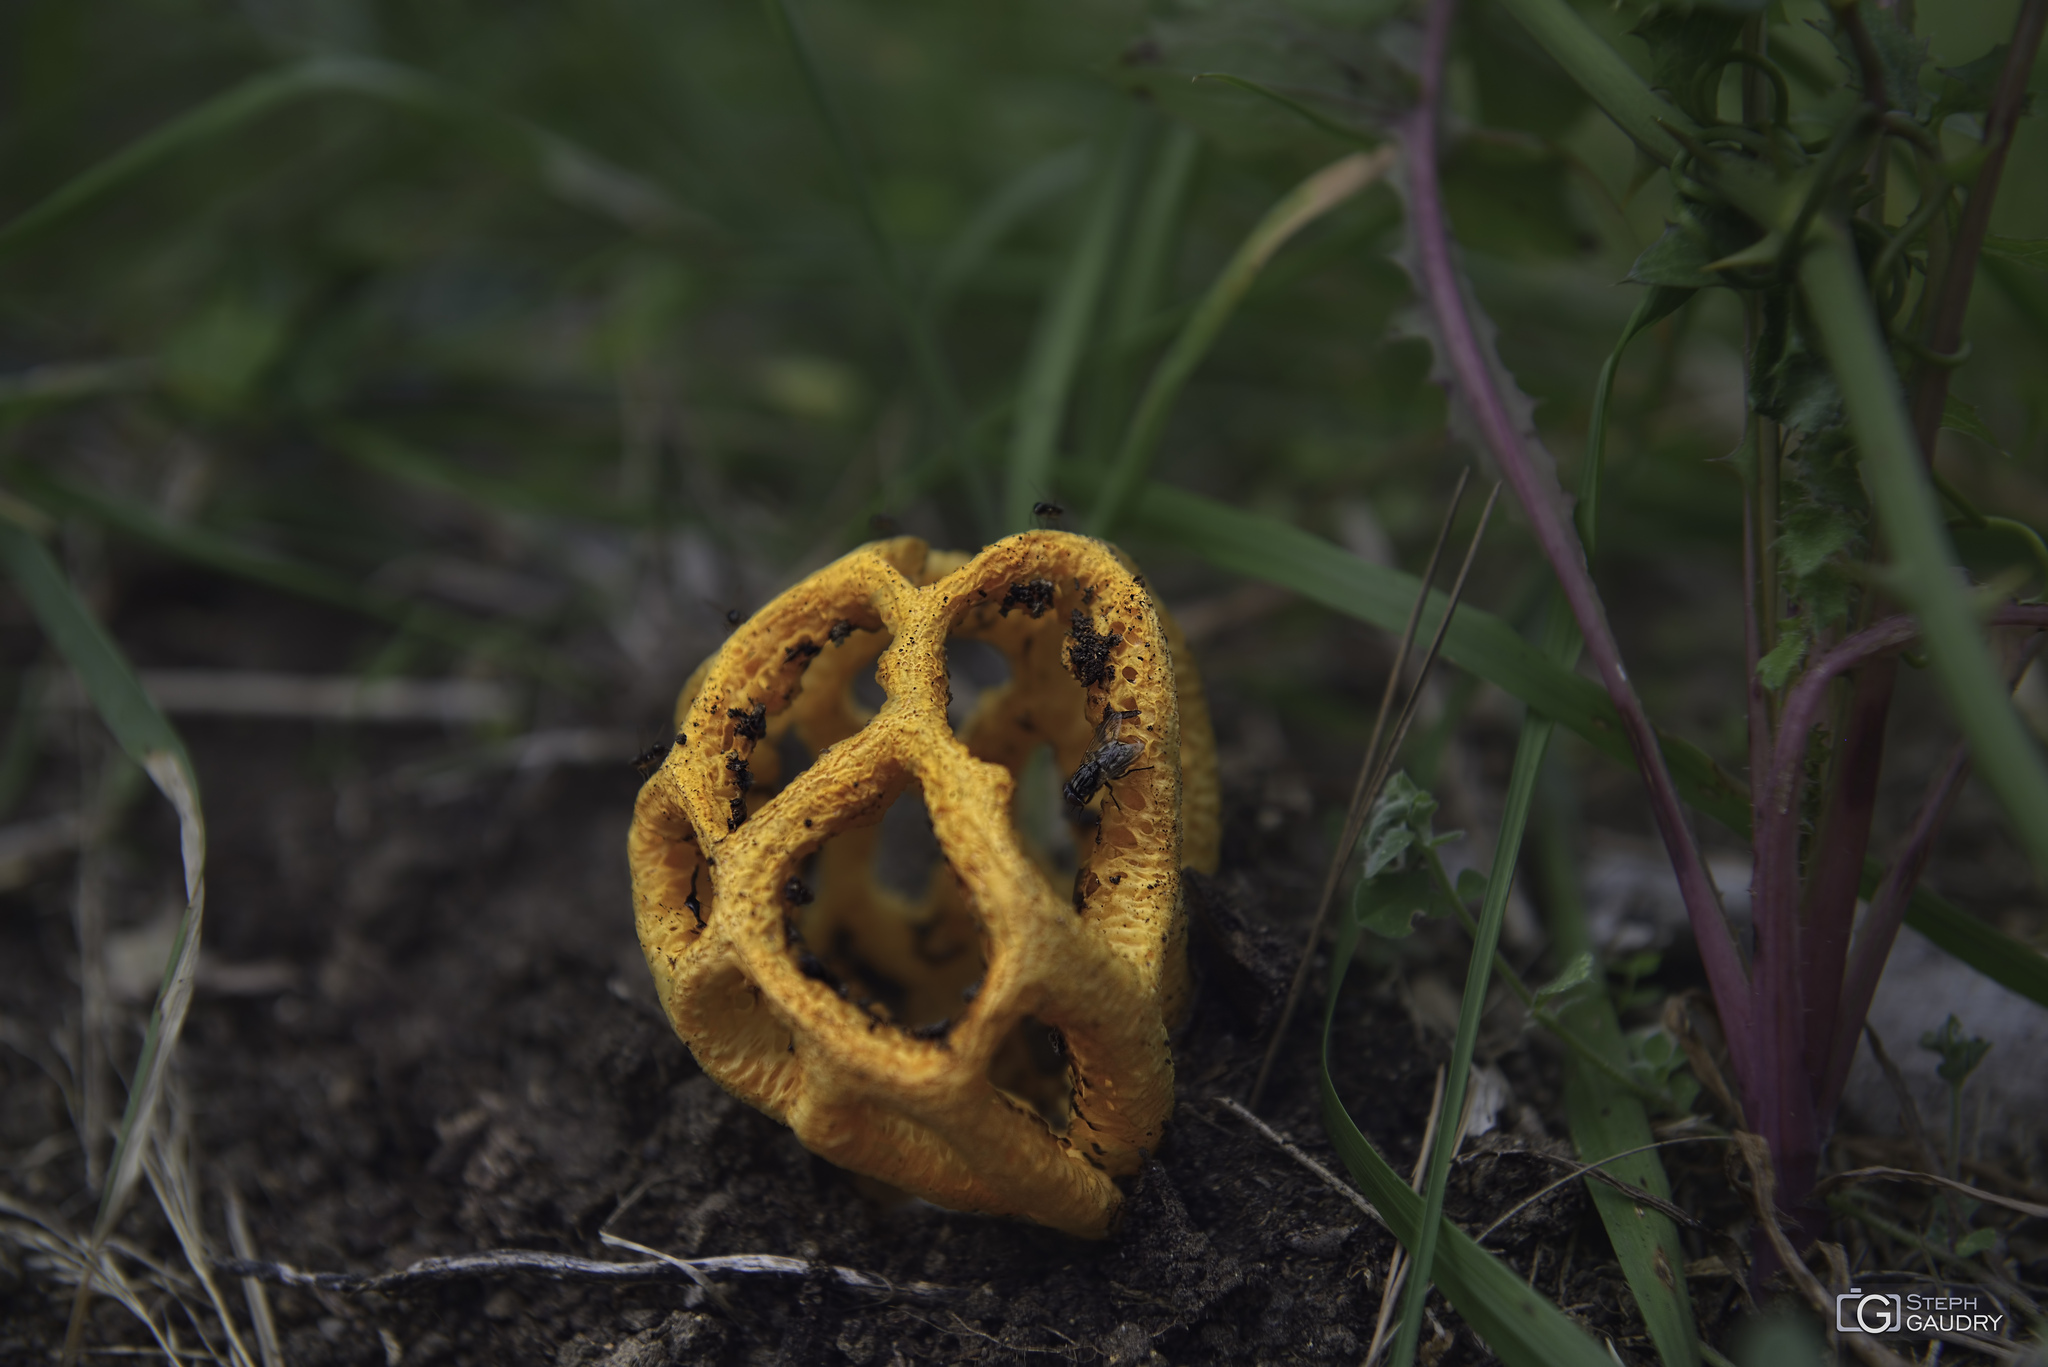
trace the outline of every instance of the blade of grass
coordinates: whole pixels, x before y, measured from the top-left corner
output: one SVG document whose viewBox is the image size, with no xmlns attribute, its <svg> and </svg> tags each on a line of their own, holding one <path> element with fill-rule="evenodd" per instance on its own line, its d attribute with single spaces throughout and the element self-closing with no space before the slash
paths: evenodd
<svg viewBox="0 0 2048 1367">
<path fill-rule="evenodd" d="M 369 591 L 330 570 L 280 557 L 195 525 L 171 523 L 146 506 L 19 465 L 8 473 L 15 485 L 53 512 L 79 514 L 167 553 L 227 574 L 397 626 L 405 631 L 480 654 L 564 689 L 580 692 L 585 686 L 580 674 L 515 627 L 478 620 L 426 604 Z"/>
<path fill-rule="evenodd" d="M 1296 233 L 1379 178 L 1393 165 L 1396 155 L 1391 147 L 1370 154 L 1352 153 L 1311 175 L 1274 206 L 1246 238 L 1156 366 L 1130 422 L 1096 506 L 1092 529 L 1097 536 L 1111 537 L 1145 483 L 1168 416 L 1175 400 L 1268 260 Z"/>
<path fill-rule="evenodd" d="M 1344 820 L 1341 837 L 1333 849 L 1316 906 L 1290 986 L 1248 1098 L 1248 1105 L 1256 1111 L 1307 977 L 1321 933 L 1352 852 L 1378 794 L 1374 778 L 1381 768 L 1380 745 L 1402 677 L 1470 473 L 1462 472 L 1448 504 L 1410 612 L 1400 636 Z M 1441 630 L 1436 645 L 1441 645 Z"/>
<path fill-rule="evenodd" d="M 1450 1302 L 1507 1367 L 1613 1367 L 1612 1361 L 1582 1328 L 1449 1221 L 1439 1218 L 1435 1280 Z M 1372 1146 L 1345 1109 L 1330 1070 L 1330 1039 L 1342 986 L 1354 957 L 1362 927 L 1352 916 L 1343 917 L 1333 951 L 1321 1046 L 1319 1074 L 1325 1126 L 1333 1146 L 1351 1174 L 1398 1239 L 1412 1249 L 1420 1237 L 1424 1201 Z"/>
<path fill-rule="evenodd" d="M 1084 459 L 1101 465 L 1113 457 L 1121 430 L 1128 420 L 1136 369 L 1146 351 L 1173 333 L 1174 325 L 1158 331 L 1152 327 L 1172 279 L 1203 141 L 1185 124 L 1175 122 L 1167 125 L 1128 238 L 1120 253 L 1106 320 L 1081 363 L 1092 375 L 1085 408 L 1081 451 Z M 1270 273 L 1261 279 L 1270 285 Z"/>
<path fill-rule="evenodd" d="M 1139 537 L 1187 552 L 1224 569 L 1277 585 L 1333 610 L 1389 631 L 1399 630 L 1421 584 L 1414 577 L 1364 560 L 1320 537 L 1284 522 L 1154 482 L 1147 486 L 1132 513 L 1131 531 Z M 1634 763 L 1611 701 L 1598 685 L 1549 661 L 1500 618 L 1468 605 L 1460 609 L 1446 634 L 1443 657 L 1542 712 L 1613 760 Z M 2048 956 L 1978 920 L 1923 887 L 1910 899 L 1905 923 L 1951 954 L 2014 992 L 2048 1007 Z M 1750 829 L 1749 790 L 1689 740 L 1659 733 L 1659 743 L 1679 792 L 1689 805 L 1746 839 Z M 1866 860 L 1859 889 L 1866 898 L 1876 892 L 1886 869 L 1874 860 Z M 1069 465 L 1062 476 L 1084 487 L 1090 471 Z M 1432 611 L 1442 612 L 1444 595 L 1432 594 Z"/>
<path fill-rule="evenodd" d="M 1841 225 L 1821 223 L 1800 266 L 1800 280 L 1861 452 L 1863 474 L 1893 563 L 1885 584 L 1917 617 L 1936 678 L 1969 743 L 1979 772 L 1999 798 L 2038 875 L 2048 877 L 2048 771 L 2037 744 L 2025 732 L 1989 654 L 1914 433 L 1888 348 L 1865 289 L 1855 251 Z"/>
<path fill-rule="evenodd" d="M 1143 176 L 1149 142 L 1147 125 L 1133 112 L 1122 112 L 1112 155 L 1105 157 L 1081 232 L 1041 314 L 1019 386 L 1013 422 L 1003 513 L 1004 530 L 1013 531 L 1032 527 L 1032 504 L 1049 496 L 1056 445 L 1068 413 L 1069 399 L 1138 180 Z"/>
<path fill-rule="evenodd" d="M 123 1210 L 139 1174 L 172 1056 L 189 1005 L 204 913 L 206 835 L 196 776 L 181 739 L 142 689 L 123 656 L 91 614 L 40 541 L 14 521 L 0 517 L 0 562 L 60 654 L 71 666 L 95 708 L 124 751 L 147 772 L 178 815 L 186 901 L 135 1068 L 93 1230 L 91 1256 L 75 1302 L 65 1356 L 74 1357 L 99 1252 Z"/>
<path fill-rule="evenodd" d="M 671 226 L 692 217 L 673 203 L 666 192 L 550 132 L 476 100 L 427 74 L 376 58 L 324 56 L 253 77 L 177 117 L 70 180 L 0 228 L 0 259 L 143 173 L 184 152 L 249 125 L 289 103 L 316 95 L 348 94 L 377 100 L 403 109 L 448 118 L 523 161 L 551 192 L 576 206 L 604 214 L 638 231 Z"/>
<path fill-rule="evenodd" d="M 1444 1114 L 1462 1114 L 1479 1024 L 1491 982 L 1491 972 L 1536 777 L 1554 723 L 1536 713 L 1526 715 L 1505 799 L 1492 870 L 1475 932 L 1447 1077 Z M 1411 1268 L 1400 1326 L 1390 1361 L 1391 1367 L 1412 1367 L 1419 1342 L 1424 1307 L 1435 1272 L 1442 1211 L 1457 1126 L 1440 1126 L 1425 1181 L 1417 1238 L 1407 1245 L 1411 1252 Z"/>
<path fill-rule="evenodd" d="M 1587 1188 L 1665 1367 L 1684 1367 L 1699 1360 L 1699 1346 L 1689 1297 L 1681 1291 L 1686 1254 L 1675 1223 L 1662 1212 L 1641 1210 L 1627 1195 L 1607 1184 L 1589 1180 Z M 1669 1202 L 1672 1190 L 1657 1151 L 1648 1113 L 1640 1099 L 1573 1053 L 1565 1058 L 1565 1104 L 1572 1141 L 1582 1163 L 1603 1163 L 1612 1175 Z M 1576 794 L 1559 792 L 1553 780 L 1538 807 L 1535 826 L 1537 864 L 1556 957 L 1565 961 L 1593 951 L 1566 814 L 1576 809 Z M 1612 997 L 1603 990 L 1564 1005 L 1558 1013 L 1582 1042 L 1616 1068 L 1627 1068 L 1628 1058 Z M 1559 770 L 1553 762 L 1545 771 L 1555 781 Z"/>
<path fill-rule="evenodd" d="M 1037 210 L 1080 187 L 1087 177 L 1090 160 L 1086 146 L 1076 146 L 1049 156 L 1002 185 L 977 209 L 941 255 L 925 282 L 923 306 L 933 329 L 938 331 L 959 292 L 984 264 L 997 245 Z"/>
<path fill-rule="evenodd" d="M 939 349 L 927 313 L 919 308 L 902 272 L 902 265 L 882 222 L 849 125 L 825 81 L 792 0 L 763 0 L 764 8 L 777 35 L 789 49 L 815 111 L 827 133 L 854 200 L 860 220 L 937 429 L 933 435 L 961 483 L 984 534 L 998 526 L 997 512 L 984 472 L 971 459 L 964 444 L 966 432 L 965 414 L 954 381 Z"/>
</svg>

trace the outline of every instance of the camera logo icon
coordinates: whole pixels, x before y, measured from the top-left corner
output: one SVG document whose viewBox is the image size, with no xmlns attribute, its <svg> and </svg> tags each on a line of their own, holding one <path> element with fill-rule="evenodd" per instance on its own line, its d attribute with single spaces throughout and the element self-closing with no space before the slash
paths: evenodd
<svg viewBox="0 0 2048 1367">
<path fill-rule="evenodd" d="M 1903 1302 L 1900 1294 L 1874 1291 L 1867 1293 L 1853 1286 L 1848 1292 L 1836 1294 L 1836 1328 L 1838 1332 L 1880 1334 L 1900 1332 L 1904 1327 Z"/>
</svg>

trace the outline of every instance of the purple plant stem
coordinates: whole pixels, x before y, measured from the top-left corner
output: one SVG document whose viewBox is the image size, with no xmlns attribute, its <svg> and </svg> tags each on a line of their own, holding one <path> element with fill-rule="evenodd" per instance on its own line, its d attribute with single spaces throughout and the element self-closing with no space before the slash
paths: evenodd
<svg viewBox="0 0 2048 1367">
<path fill-rule="evenodd" d="M 1473 329 L 1455 267 L 1437 172 L 1437 115 L 1455 0 L 1433 0 L 1428 17 L 1420 105 L 1400 125 L 1409 169 L 1411 225 L 1424 298 L 1434 314 L 1459 391 L 1522 508 L 1574 614 L 1589 654 L 1621 717 L 1624 731 L 1649 790 L 1653 816 L 1671 859 L 1739 1076 L 1746 1076 L 1758 1051 L 1753 1047 L 1749 982 L 1719 900 L 1685 817 L 1651 723 L 1633 691 L 1577 538 L 1570 532 L 1556 485 L 1540 477 L 1510 416 Z"/>
<path fill-rule="evenodd" d="M 1920 806 L 1896 859 L 1874 896 L 1847 967 L 1827 1071 L 1816 1098 L 1821 1115 L 1831 1114 L 1838 1103 L 1871 1002 L 1903 919 L 1907 904 L 1931 853 L 1932 839 L 1941 827 L 1971 767 L 1967 744 L 1959 743 L 1952 749 L 1947 763 Z"/>
<path fill-rule="evenodd" d="M 1888 714 L 1897 675 L 1897 657 L 1887 655 L 1871 661 L 1856 671 L 1842 737 L 1837 745 L 1833 787 L 1815 838 L 1802 918 L 1801 971 L 1806 1047 L 1805 1061 L 1810 1091 L 1821 1094 L 1834 1044 L 1836 1019 L 1863 865 L 1870 843 Z M 1825 1130 L 1830 1111 L 1817 1107 L 1816 1120 Z"/>
<path fill-rule="evenodd" d="M 1971 767 L 1967 744 L 1959 742 L 1923 801 L 1893 863 L 1871 901 L 1870 909 L 1850 951 L 1827 1070 L 1815 1092 L 1820 1115 L 1830 1115 L 1838 1104 L 1865 1019 L 1912 894 L 1930 857 L 1932 840 L 1939 831 Z M 2048 626 L 2048 605 L 2005 606 L 1992 615 L 1994 625 Z M 2024 644 L 2011 676 L 2014 686 L 2045 643 L 2038 633 Z"/>
</svg>

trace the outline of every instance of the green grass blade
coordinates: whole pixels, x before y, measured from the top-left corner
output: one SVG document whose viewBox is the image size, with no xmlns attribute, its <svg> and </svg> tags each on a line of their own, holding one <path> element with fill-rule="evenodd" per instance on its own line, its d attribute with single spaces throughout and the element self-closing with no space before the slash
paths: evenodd
<svg viewBox="0 0 2048 1367">
<path fill-rule="evenodd" d="M 1031 527 L 1033 502 L 1049 497 L 1056 444 L 1066 419 L 1075 378 L 1098 312 L 1110 267 L 1146 157 L 1149 130 L 1136 115 L 1123 115 L 1114 153 L 1105 160 L 1081 232 L 1042 313 L 1018 389 L 1003 511 L 1005 531 Z"/>
<path fill-rule="evenodd" d="M 984 471 L 971 459 L 965 445 L 966 427 L 963 404 L 932 330 L 928 313 L 917 305 L 903 275 L 901 263 L 884 226 L 848 124 L 825 81 L 792 0 L 762 0 L 771 23 L 792 56 L 814 108 L 829 137 L 842 172 L 848 182 L 863 229 L 904 336 L 905 344 L 938 430 L 932 435 L 960 480 L 985 533 L 997 526 L 997 513 Z"/>
<path fill-rule="evenodd" d="M 1838 226 L 1824 225 L 1801 263 L 1800 279 L 1861 454 L 1863 474 L 1892 563 L 1885 586 L 1914 612 L 1937 680 L 1968 741 L 1977 770 L 1999 798 L 2038 875 L 2048 877 L 2048 766 L 2011 705 L 2010 695 L 1988 651 L 1966 584 L 1956 573 L 1957 560 L 1905 406 L 1891 356 L 1872 308 L 1855 252 Z"/>
<path fill-rule="evenodd" d="M 206 836 L 197 780 L 181 739 L 146 694 L 121 653 L 83 603 L 41 542 L 13 520 L 0 519 L 0 558 L 16 588 L 62 656 L 70 664 L 94 708 L 130 758 L 147 771 L 177 812 L 187 901 L 145 1032 L 94 1227 L 94 1244 L 104 1242 L 136 1182 L 172 1055 L 189 1006 L 204 913 Z"/>
<path fill-rule="evenodd" d="M 1494 861 L 1474 936 L 1453 1048 L 1446 1074 L 1442 1115 L 1427 1172 L 1417 1241 L 1409 1244 L 1412 1259 L 1401 1323 L 1390 1359 L 1391 1367 L 1409 1367 L 1414 1362 L 1428 1290 L 1435 1274 L 1439 1228 L 1443 1227 L 1442 1208 L 1452 1157 L 1462 1134 L 1457 1118 L 1462 1115 L 1474 1048 L 1491 980 L 1491 971 L 1535 784 L 1554 723 L 1537 713 L 1526 713 L 1507 790 L 1495 850 Z"/>
<path fill-rule="evenodd" d="M 1081 364 L 1090 375 L 1081 442 L 1082 457 L 1100 467 L 1113 457 L 1122 427 L 1127 423 L 1136 369 L 1147 350 L 1174 334 L 1185 314 L 1162 329 L 1153 326 L 1170 287 L 1203 143 L 1199 135 L 1186 124 L 1170 123 L 1134 217 L 1132 230 L 1119 258 L 1105 324 Z M 1271 271 L 1261 278 L 1270 284 Z"/>
<path fill-rule="evenodd" d="M 567 201 L 643 230 L 675 225 L 689 218 L 662 190 L 554 134 L 478 102 L 427 75 L 390 62 L 360 57 L 321 57 L 249 79 L 152 131 L 68 182 L 0 228 L 0 258 L 169 158 L 246 126 L 288 103 L 315 95 L 350 94 L 457 121 L 524 162 L 549 190 Z"/>
<path fill-rule="evenodd" d="M 1387 630 L 1399 631 L 1419 585 L 1413 577 L 1365 561 L 1321 538 L 1288 524 L 1161 484 L 1149 484 L 1131 517 L 1133 533 L 1157 543 L 1177 547 L 1228 570 L 1291 589 L 1305 598 Z M 1462 605 L 1445 638 L 1443 658 L 1501 688 L 1577 735 L 1603 754 L 1632 768 L 1634 764 L 1611 703 L 1600 686 L 1547 660 L 1506 622 L 1470 605 Z M 1909 901 L 1906 924 L 2002 985 L 2048 1007 L 2048 957 L 1920 888 Z M 1661 733 L 1661 746 L 1679 792 L 1690 805 L 1746 839 L 1750 830 L 1748 789 L 1692 742 Z M 1885 868 L 1867 859 L 1861 884 L 1864 895 L 1874 894 Z M 1431 613 L 1442 613 L 1445 602 L 1433 594 Z M 1072 469 L 1076 484 L 1086 481 L 1087 471 Z"/>
<path fill-rule="evenodd" d="M 1982 922 L 1923 887 L 1912 894 L 1904 923 L 1945 951 L 2006 988 L 2048 1009 L 2048 955 Z M 1861 890 L 1867 896 L 1874 893 L 1881 876 L 1881 867 L 1873 862 L 1867 866 Z"/>
<path fill-rule="evenodd" d="M 195 525 L 171 523 L 143 505 L 44 474 L 27 466 L 9 471 L 17 487 L 47 508 L 86 517 L 157 549 L 223 573 L 379 620 L 444 644 L 473 651 L 539 679 L 569 689 L 581 689 L 585 682 L 571 667 L 514 627 L 474 619 L 426 604 L 368 590 L 326 569 L 276 556 Z"/>
<path fill-rule="evenodd" d="M 1612 1361 L 1587 1332 L 1449 1221 L 1440 1218 L 1434 1280 L 1459 1312 L 1506 1367 L 1613 1367 Z M 1350 1117 L 1336 1089 L 1329 1067 L 1330 1035 L 1341 990 L 1362 930 L 1354 917 L 1344 917 L 1334 947 L 1321 1047 L 1320 1083 L 1325 1126 L 1335 1151 L 1397 1238 L 1413 1249 L 1422 1225 L 1423 1199 L 1382 1158 Z"/>
<path fill-rule="evenodd" d="M 1390 148 L 1371 154 L 1351 153 L 1310 176 L 1274 206 L 1245 239 L 1157 365 L 1129 425 L 1095 509 L 1093 529 L 1098 536 L 1111 536 L 1144 486 L 1169 413 L 1180 392 L 1268 260 L 1299 230 L 1369 185 L 1391 166 L 1395 156 Z"/>
<path fill-rule="evenodd" d="M 1000 187 L 977 209 L 938 259 L 925 283 L 924 308 L 932 328 L 937 331 L 963 286 L 978 272 L 997 246 L 1034 212 L 1082 186 L 1087 176 L 1089 165 L 1088 149 L 1077 146 L 1047 157 Z"/>
<path fill-rule="evenodd" d="M 1368 147 L 1378 146 L 1384 140 L 1369 130 L 1350 127 L 1258 81 L 1222 72 L 1204 72 L 1195 79 L 1219 81 L 1262 98 L 1295 115 L 1319 130 L 1346 143 Z"/>
<path fill-rule="evenodd" d="M 1656 96 L 1635 69 L 1596 33 L 1565 0 L 1502 0 L 1502 7 L 1515 17 L 1548 53 L 1625 133 L 1659 161 L 1668 165 L 1680 152 L 1680 145 L 1667 129 L 1672 126 L 1691 133 L 1693 122 L 1675 108 Z"/>
</svg>

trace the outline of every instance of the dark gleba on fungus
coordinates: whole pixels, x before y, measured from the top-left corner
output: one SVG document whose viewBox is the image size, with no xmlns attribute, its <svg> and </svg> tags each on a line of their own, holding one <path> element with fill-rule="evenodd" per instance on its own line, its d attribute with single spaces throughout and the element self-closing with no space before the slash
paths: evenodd
<svg viewBox="0 0 2048 1367">
<path fill-rule="evenodd" d="M 1194 665 L 1170 620 L 1116 549 L 1081 535 L 1038 530 L 1007 538 L 971 558 L 906 537 L 867 544 L 782 594 L 741 625 L 684 687 L 674 719 L 679 740 L 641 791 L 628 843 L 639 933 L 665 1012 L 706 1071 L 736 1096 L 790 1126 L 806 1147 L 837 1164 L 951 1208 L 1027 1218 L 1081 1236 L 1106 1234 L 1121 1202 L 1112 1178 L 1132 1174 L 1159 1141 L 1174 1101 L 1169 1035 L 1189 1003 L 1180 870 L 1213 870 L 1219 833 L 1214 741 Z M 883 812 L 909 791 L 921 793 L 943 856 L 921 898 L 878 884 L 873 870 Z M 1078 870 L 1060 870 L 1018 809 L 1025 768 L 1048 746 L 1056 780 L 1100 814 L 1074 829 Z M 1007 657 L 1010 681 L 985 691 L 957 734 L 949 721 L 948 638 L 982 641 Z M 887 701 L 871 715 L 852 690 L 871 663 Z M 792 740 L 814 758 L 784 782 Z M 1091 891 L 1082 903 L 1059 891 L 1069 879 Z"/>
</svg>

